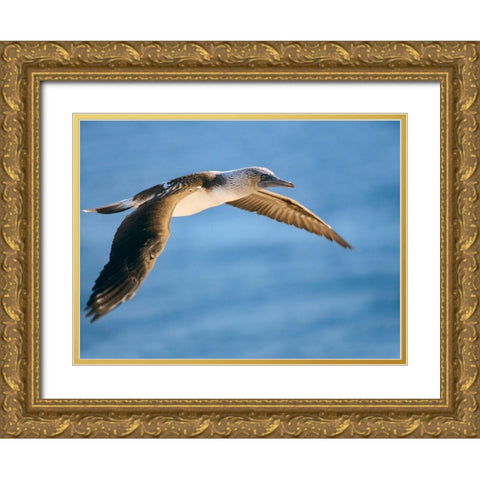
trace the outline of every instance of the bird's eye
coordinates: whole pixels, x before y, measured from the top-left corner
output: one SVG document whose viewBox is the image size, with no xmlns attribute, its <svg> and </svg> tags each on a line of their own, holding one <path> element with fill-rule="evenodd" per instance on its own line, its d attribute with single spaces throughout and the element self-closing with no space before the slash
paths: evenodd
<svg viewBox="0 0 480 480">
<path fill-rule="evenodd" d="M 262 181 L 263 181 L 267 179 L 267 175 L 263 174 L 261 174 L 260 179 Z"/>
</svg>

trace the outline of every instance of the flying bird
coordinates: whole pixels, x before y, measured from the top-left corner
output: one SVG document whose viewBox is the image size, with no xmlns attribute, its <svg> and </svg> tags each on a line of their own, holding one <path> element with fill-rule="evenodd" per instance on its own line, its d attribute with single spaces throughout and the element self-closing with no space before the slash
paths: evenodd
<svg viewBox="0 0 480 480">
<path fill-rule="evenodd" d="M 206 171 L 182 176 L 142 191 L 132 197 L 113 204 L 83 211 L 109 214 L 134 209 L 121 223 L 114 236 L 108 261 L 95 282 L 86 307 L 87 317 L 91 317 L 92 322 L 111 311 L 120 304 L 132 298 L 153 267 L 158 256 L 162 253 L 170 234 L 171 217 L 192 215 L 209 208 L 225 204 L 272 218 L 277 221 L 292 225 L 336 242 L 344 248 L 353 248 L 326 223 L 312 212 L 291 198 L 264 189 L 271 187 L 283 187 L 294 188 L 293 184 L 275 176 L 273 172 L 263 167 L 248 167 L 229 171 Z"/>
</svg>

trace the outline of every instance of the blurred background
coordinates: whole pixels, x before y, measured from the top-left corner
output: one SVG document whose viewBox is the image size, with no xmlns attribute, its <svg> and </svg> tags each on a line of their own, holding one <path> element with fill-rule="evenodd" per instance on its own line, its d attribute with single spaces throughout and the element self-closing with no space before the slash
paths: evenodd
<svg viewBox="0 0 480 480">
<path fill-rule="evenodd" d="M 226 170 L 248 166 L 263 166 L 296 185 L 296 189 L 273 189 L 295 199 L 322 218 L 355 248 L 351 252 L 320 237 L 270 219 L 226 205 L 210 209 L 193 216 L 172 218 L 170 241 L 135 297 L 91 325 L 83 311 L 95 280 L 107 261 L 114 233 L 128 212 L 106 215 L 80 212 L 80 282 L 81 290 L 80 357 L 84 359 L 233 358 L 391 359 L 400 357 L 400 126 L 398 121 L 241 121 L 82 121 L 80 131 L 80 209 L 96 207 L 127 198 L 144 189 L 182 175 L 202 170 Z"/>
</svg>

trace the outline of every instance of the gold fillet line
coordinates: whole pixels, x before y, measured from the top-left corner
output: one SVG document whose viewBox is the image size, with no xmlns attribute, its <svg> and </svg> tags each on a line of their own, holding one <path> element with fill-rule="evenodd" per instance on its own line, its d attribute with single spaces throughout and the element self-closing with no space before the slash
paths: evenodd
<svg viewBox="0 0 480 480">
<path fill-rule="evenodd" d="M 145 121 L 152 120 L 168 120 L 172 121 L 179 120 L 256 120 L 260 121 L 271 120 L 276 120 L 281 121 L 288 120 L 292 121 L 299 120 L 338 120 L 342 121 L 351 120 L 367 120 L 371 121 L 376 120 L 406 120 L 406 114 L 396 114 L 372 113 L 363 114 L 353 113 L 325 113 L 321 114 L 311 113 L 208 113 L 183 113 L 179 114 L 175 113 L 75 113 L 73 118 L 83 121 L 89 121 L 110 120 L 114 121 L 141 120 Z"/>
<path fill-rule="evenodd" d="M 73 173 L 72 177 L 73 199 L 73 252 L 74 252 L 72 261 L 73 273 L 72 293 L 73 303 L 73 323 L 74 325 L 72 337 L 73 347 L 73 362 L 75 365 L 75 359 L 80 358 L 80 271 L 80 220 L 79 216 L 80 200 L 80 121 L 74 114 L 73 119 Z"/>
<path fill-rule="evenodd" d="M 400 336 L 401 346 L 401 359 L 407 364 L 407 328 L 408 324 L 407 319 L 408 292 L 407 275 L 408 253 L 407 231 L 408 227 L 408 192 L 407 187 L 408 173 L 407 150 L 408 146 L 407 139 L 408 132 L 407 123 L 407 114 L 402 116 L 400 124 L 401 134 L 400 171 L 401 178 L 400 193 L 401 197 L 400 212 L 401 219 L 400 246 L 400 290 L 400 308 L 401 332 Z"/>
</svg>

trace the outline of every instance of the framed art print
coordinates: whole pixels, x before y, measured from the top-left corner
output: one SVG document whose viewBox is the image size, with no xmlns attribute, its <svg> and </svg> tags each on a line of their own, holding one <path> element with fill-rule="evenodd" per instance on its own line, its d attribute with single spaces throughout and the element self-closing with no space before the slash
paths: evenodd
<svg viewBox="0 0 480 480">
<path fill-rule="evenodd" d="M 2 258 L 1 415 L 3 436 L 29 437 L 478 437 L 478 248 L 478 43 L 158 42 L 2 43 Z"/>
</svg>

